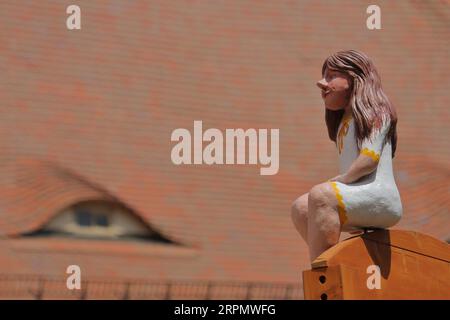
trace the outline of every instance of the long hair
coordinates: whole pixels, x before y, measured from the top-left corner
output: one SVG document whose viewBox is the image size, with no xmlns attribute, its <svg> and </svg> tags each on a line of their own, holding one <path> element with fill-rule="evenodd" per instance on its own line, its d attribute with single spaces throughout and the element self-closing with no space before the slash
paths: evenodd
<svg viewBox="0 0 450 320">
<path fill-rule="evenodd" d="M 336 52 L 328 57 L 323 64 L 322 71 L 322 76 L 324 76 L 327 69 L 333 70 L 345 73 L 352 78 L 352 83 L 350 101 L 352 115 L 355 122 L 355 137 L 357 141 L 358 148 L 361 148 L 362 141 L 370 136 L 373 130 L 381 127 L 384 117 L 390 119 L 390 127 L 384 142 L 391 140 L 392 150 L 392 157 L 394 157 L 397 143 L 397 136 L 396 131 L 397 117 L 395 109 L 382 89 L 380 77 L 371 59 L 361 52 L 354 50 Z M 333 111 L 326 108 L 325 118 L 329 136 L 332 141 L 336 142 L 337 131 L 345 110 Z"/>
</svg>

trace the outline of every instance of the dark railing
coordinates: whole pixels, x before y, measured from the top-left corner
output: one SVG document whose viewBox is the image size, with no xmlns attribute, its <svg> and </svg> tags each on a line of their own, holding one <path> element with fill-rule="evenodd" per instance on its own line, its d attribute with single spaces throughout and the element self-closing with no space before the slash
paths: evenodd
<svg viewBox="0 0 450 320">
<path fill-rule="evenodd" d="M 299 283 L 242 282 L 208 281 L 160 281 L 138 280 L 122 281 L 99 279 L 92 279 L 81 281 L 81 289 L 68 289 L 66 285 L 66 278 L 62 278 L 28 275 L 0 275 L 0 299 L 115 299 L 172 300 L 193 299 L 206 300 L 210 299 L 219 300 L 223 299 L 250 300 L 292 300 L 303 299 L 303 291 Z"/>
</svg>

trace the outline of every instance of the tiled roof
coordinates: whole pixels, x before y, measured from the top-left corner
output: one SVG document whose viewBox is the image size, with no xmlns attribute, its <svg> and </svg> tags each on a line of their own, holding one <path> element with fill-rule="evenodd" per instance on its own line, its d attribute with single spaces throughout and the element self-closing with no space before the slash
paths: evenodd
<svg viewBox="0 0 450 320">
<path fill-rule="evenodd" d="M 88 200 L 101 200 L 116 201 L 107 191 L 84 179 L 77 174 L 50 162 L 31 159 L 16 159 L 10 162 L 4 162 L 0 168 L 0 235 L 11 236 L 28 233 L 37 229 L 62 210 L 76 203 Z"/>
<path fill-rule="evenodd" d="M 415 230 L 431 235 L 439 239 L 446 241 L 450 240 L 450 195 L 449 197 L 450 186 L 449 182 L 450 176 L 450 171 L 448 166 L 434 163 L 428 159 L 423 159 L 417 158 L 413 160 L 399 162 L 397 166 L 396 178 L 400 191 L 402 200 L 404 216 L 396 228 Z"/>
<path fill-rule="evenodd" d="M 307 249 L 290 221 L 290 204 L 313 186 L 338 174 L 336 148 L 327 138 L 322 101 L 315 83 L 319 78 L 323 60 L 334 51 L 351 48 L 361 50 L 372 57 L 381 74 L 385 91 L 397 107 L 399 144 L 394 164 L 397 180 L 404 206 L 404 218 L 398 227 L 424 232 L 443 240 L 450 236 L 448 115 L 449 95 L 443 87 L 448 75 L 449 4 L 444 1 L 379 1 L 382 11 L 382 30 L 368 31 L 365 24 L 367 4 L 347 0 L 338 2 L 308 1 L 245 2 L 239 1 L 170 3 L 166 1 L 82 2 L 82 30 L 68 32 L 64 23 L 65 9 L 53 1 L 41 1 L 24 5 L 14 1 L 1 1 L 0 8 L 0 211 L 0 255 L 0 273 L 28 273 L 65 276 L 66 265 L 77 264 L 91 277 L 167 279 L 301 282 L 301 271 L 309 266 Z M 108 199 L 112 197 L 130 207 L 150 225 L 184 246 L 165 255 L 151 244 L 144 248 L 139 244 L 124 244 L 116 250 L 109 250 L 110 243 L 94 242 L 90 253 L 84 240 L 50 239 L 33 244 L 31 239 L 9 238 L 36 229 L 63 208 L 84 199 Z M 204 128 L 280 128 L 280 172 L 273 176 L 261 176 L 257 166 L 175 166 L 170 159 L 172 131 L 177 128 L 193 129 L 193 120 L 203 120 Z M 73 253 L 78 244 L 81 252 Z"/>
</svg>

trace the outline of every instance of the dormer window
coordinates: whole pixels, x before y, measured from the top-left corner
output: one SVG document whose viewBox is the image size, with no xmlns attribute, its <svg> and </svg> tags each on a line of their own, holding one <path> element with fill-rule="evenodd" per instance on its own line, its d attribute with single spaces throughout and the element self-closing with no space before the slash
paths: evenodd
<svg viewBox="0 0 450 320">
<path fill-rule="evenodd" d="M 110 239 L 115 240 L 119 239 L 130 240 L 145 240 L 172 243 L 169 239 L 165 238 L 161 234 L 154 230 L 134 213 L 119 203 L 104 201 L 86 201 L 74 205 L 63 210 L 51 220 L 40 230 L 30 235 L 35 235 L 62 236 L 80 238 L 89 238 Z"/>
<path fill-rule="evenodd" d="M 85 208 L 81 208 L 74 211 L 76 221 L 79 226 L 88 227 L 96 227 L 94 226 L 103 227 L 108 227 L 109 223 L 109 219 L 107 214 L 98 213 L 94 213 L 88 209 L 86 210 Z"/>
</svg>

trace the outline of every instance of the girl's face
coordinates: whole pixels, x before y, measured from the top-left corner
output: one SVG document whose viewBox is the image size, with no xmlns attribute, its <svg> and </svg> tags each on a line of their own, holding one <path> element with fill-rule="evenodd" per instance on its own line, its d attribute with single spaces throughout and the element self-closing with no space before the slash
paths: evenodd
<svg viewBox="0 0 450 320">
<path fill-rule="evenodd" d="M 351 92 L 351 86 L 352 82 L 351 77 L 344 73 L 339 71 L 331 70 L 327 68 L 325 71 L 324 78 L 317 82 L 317 86 L 321 89 L 322 93 L 322 97 L 326 108 L 334 111 L 344 109 L 349 105 L 349 103 Z"/>
</svg>

